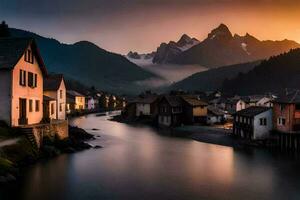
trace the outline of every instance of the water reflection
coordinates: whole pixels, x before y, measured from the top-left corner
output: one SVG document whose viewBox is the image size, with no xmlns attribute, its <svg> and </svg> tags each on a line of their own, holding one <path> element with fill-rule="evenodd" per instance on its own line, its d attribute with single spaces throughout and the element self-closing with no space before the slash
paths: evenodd
<svg viewBox="0 0 300 200">
<path fill-rule="evenodd" d="M 64 155 L 50 161 L 33 166 L 28 172 L 21 187 L 13 189 L 20 191 L 20 195 L 26 199 L 164 199 L 286 199 L 298 199 L 300 182 L 299 162 L 288 159 L 273 156 L 268 152 L 257 150 L 246 152 L 227 147 L 201 143 L 192 140 L 160 136 L 155 130 L 148 127 L 134 127 L 106 120 L 109 116 L 96 117 L 94 114 L 72 120 L 73 124 L 88 130 L 95 128 L 100 129 L 92 133 L 102 136 L 92 143 L 104 146 L 104 149 L 90 150 L 70 155 Z"/>
</svg>

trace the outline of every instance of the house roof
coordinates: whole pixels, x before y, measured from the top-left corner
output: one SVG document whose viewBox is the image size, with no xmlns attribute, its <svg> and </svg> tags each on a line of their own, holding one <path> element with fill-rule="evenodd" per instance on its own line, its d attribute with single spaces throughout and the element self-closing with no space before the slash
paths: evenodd
<svg viewBox="0 0 300 200">
<path fill-rule="evenodd" d="M 253 117 L 257 115 L 267 111 L 271 109 L 270 107 L 253 106 L 248 108 L 247 108 L 239 111 L 234 114 L 235 115 L 243 116 L 248 117 Z"/>
<path fill-rule="evenodd" d="M 63 81 L 63 75 L 61 74 L 55 74 L 53 75 L 49 75 L 48 77 L 44 78 L 44 90 L 49 91 L 56 91 L 58 90 L 60 86 L 62 81 Z"/>
<path fill-rule="evenodd" d="M 55 99 L 45 95 L 43 95 L 43 100 L 46 101 L 55 101 Z"/>
<path fill-rule="evenodd" d="M 0 69 L 12 70 L 21 58 L 23 55 L 26 49 L 29 45 L 32 45 L 36 58 L 42 71 L 44 75 L 47 75 L 47 71 L 42 58 L 37 47 L 35 40 L 31 38 L 21 38 L 9 37 L 7 38 L 0 38 Z"/>
<path fill-rule="evenodd" d="M 170 105 L 170 106 L 175 107 L 179 107 L 183 104 L 181 104 L 181 99 L 177 96 L 171 96 L 168 95 L 164 96 L 164 97 Z"/>
<path fill-rule="evenodd" d="M 206 106 L 209 105 L 205 102 L 197 99 L 198 98 L 187 96 L 182 96 L 182 99 L 187 103 L 192 106 Z"/>
<path fill-rule="evenodd" d="M 156 101 L 158 97 L 159 96 L 153 95 L 148 95 L 144 96 L 140 96 L 136 98 L 130 100 L 129 102 L 132 103 L 139 103 L 150 104 Z"/>
<path fill-rule="evenodd" d="M 226 113 L 224 111 L 214 106 L 208 106 L 207 108 L 209 113 L 210 113 L 217 116 L 222 116 Z"/>
<path fill-rule="evenodd" d="M 288 103 L 286 104 L 295 103 L 300 103 L 300 91 L 298 90 L 294 90 L 296 91 L 287 92 L 278 96 L 279 97 L 275 99 L 274 102 L 281 103 Z"/>
<path fill-rule="evenodd" d="M 74 96 L 79 96 L 83 97 L 85 96 L 76 91 L 72 90 L 67 90 L 67 95 L 73 96 L 76 97 Z"/>
</svg>

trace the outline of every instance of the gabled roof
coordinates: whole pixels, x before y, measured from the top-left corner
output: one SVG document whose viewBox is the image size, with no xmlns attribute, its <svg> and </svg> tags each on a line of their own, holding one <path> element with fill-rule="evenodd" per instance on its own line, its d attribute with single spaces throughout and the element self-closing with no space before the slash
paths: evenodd
<svg viewBox="0 0 300 200">
<path fill-rule="evenodd" d="M 43 100 L 46 101 L 55 101 L 55 99 L 45 95 L 43 95 Z"/>
<path fill-rule="evenodd" d="M 85 96 L 76 91 L 72 90 L 67 90 L 67 95 L 75 97 L 76 96 L 85 97 Z"/>
<path fill-rule="evenodd" d="M 155 102 L 157 100 L 158 96 L 154 95 L 148 95 L 141 97 L 141 96 L 130 100 L 129 102 L 132 103 L 138 103 L 151 104 Z"/>
<path fill-rule="evenodd" d="M 173 96 L 171 96 L 167 95 L 162 98 L 165 98 L 167 102 L 168 102 L 171 107 L 180 107 L 182 105 L 180 97 L 176 96 L 171 95 Z"/>
<path fill-rule="evenodd" d="M 189 96 L 182 96 L 181 98 L 187 103 L 191 106 L 206 106 L 209 105 L 205 102 L 197 99 L 197 98 Z"/>
<path fill-rule="evenodd" d="M 281 103 L 291 104 L 294 103 L 300 103 L 300 91 L 298 90 L 294 90 L 296 91 L 287 92 L 278 96 L 278 98 L 276 98 L 274 102 Z"/>
<path fill-rule="evenodd" d="M 267 111 L 271 109 L 270 107 L 253 106 L 248 108 L 247 108 L 239 111 L 234 114 L 235 115 L 243 116 L 248 117 L 253 117 L 257 115 Z"/>
<path fill-rule="evenodd" d="M 56 74 L 54 75 L 50 75 L 45 78 L 44 79 L 44 90 L 47 91 L 56 91 L 58 90 L 60 86 L 62 81 L 63 81 L 63 75 L 61 74 Z"/>
<path fill-rule="evenodd" d="M 222 116 L 226 113 L 224 111 L 214 106 L 208 106 L 207 108 L 209 113 L 210 113 L 217 116 Z"/>
<path fill-rule="evenodd" d="M 7 38 L 0 38 L 0 69 L 3 69 L 12 70 L 21 58 L 28 47 L 30 45 L 32 46 L 32 50 L 33 50 L 42 72 L 43 72 L 44 75 L 47 75 L 47 71 L 42 58 L 37 47 L 35 40 L 31 38 L 23 38 L 9 37 Z"/>
</svg>

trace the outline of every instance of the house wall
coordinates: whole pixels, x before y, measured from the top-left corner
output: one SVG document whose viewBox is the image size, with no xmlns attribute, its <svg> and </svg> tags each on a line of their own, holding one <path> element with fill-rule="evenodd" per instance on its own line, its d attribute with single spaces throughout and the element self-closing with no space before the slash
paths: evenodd
<svg viewBox="0 0 300 200">
<path fill-rule="evenodd" d="M 148 115 L 147 116 L 151 115 L 151 108 L 150 104 L 138 103 L 136 103 L 136 116 L 144 115 Z"/>
<path fill-rule="evenodd" d="M 35 54 L 34 57 L 34 64 L 28 63 L 30 62 L 25 62 L 24 57 L 24 53 L 23 55 L 16 65 L 13 70 L 12 85 L 12 91 L 13 91 L 11 108 L 12 112 L 11 111 L 12 116 L 11 125 L 14 126 L 19 126 L 19 98 L 26 98 L 26 106 L 27 112 L 28 124 L 34 124 L 38 123 L 42 120 L 43 116 L 43 75 L 41 70 L 39 66 Z M 31 72 L 37 74 L 37 87 L 33 88 L 28 86 L 28 72 Z M 26 86 L 19 85 L 19 81 L 20 77 L 19 77 L 21 69 L 26 71 Z M 33 100 L 33 112 L 29 112 L 29 99 Z M 39 100 L 39 111 L 35 111 L 35 100 Z M 28 49 L 32 49 L 29 46 Z"/>
<path fill-rule="evenodd" d="M 246 108 L 246 103 L 244 101 L 240 100 L 236 103 L 236 111 L 238 111 L 242 110 Z"/>
<path fill-rule="evenodd" d="M 198 117 L 208 116 L 207 115 L 207 106 L 197 106 L 199 107 L 194 107 L 193 110 L 193 116 Z"/>
<path fill-rule="evenodd" d="M 0 98 L 0 120 L 6 121 L 5 122 L 9 125 L 11 125 L 11 86 L 12 78 L 11 73 L 13 73 L 9 70 L 0 70 L 0 89 L 1 93 Z"/>
<path fill-rule="evenodd" d="M 90 110 L 94 110 L 95 108 L 95 102 L 94 98 L 89 98 L 87 104 L 87 109 Z"/>
<path fill-rule="evenodd" d="M 62 81 L 58 90 L 56 94 L 57 95 L 56 100 L 57 98 L 57 119 L 61 120 L 65 120 L 66 118 L 66 87 L 64 81 Z M 60 91 L 62 91 L 62 96 L 60 96 Z"/>
<path fill-rule="evenodd" d="M 296 110 L 295 108 L 295 104 L 286 104 L 274 103 L 273 108 L 273 119 L 274 129 L 283 132 L 291 132 L 296 131 L 295 126 L 295 125 L 299 126 L 300 122 L 300 110 Z M 285 125 L 279 124 L 278 121 L 279 118 L 285 118 Z M 280 105 L 283 105 L 283 110 L 280 109 Z"/>
<path fill-rule="evenodd" d="M 257 106 L 259 106 L 272 107 L 273 105 L 270 98 L 264 97 L 257 102 Z"/>
<path fill-rule="evenodd" d="M 57 109 L 56 108 L 57 104 L 55 100 L 51 101 L 49 101 L 49 118 L 52 119 L 58 119 L 55 117 L 57 117 L 56 113 L 57 115 Z M 52 115 L 51 112 L 51 103 L 54 107 L 54 112 Z"/>
<path fill-rule="evenodd" d="M 85 97 L 80 96 L 76 96 L 75 99 L 75 108 L 76 110 L 80 110 L 85 109 Z"/>
<path fill-rule="evenodd" d="M 271 109 L 267 111 L 259 114 L 254 117 L 254 130 L 253 139 L 263 139 L 267 138 L 270 134 L 270 130 L 271 131 L 273 127 L 272 116 L 272 111 Z M 260 125 L 260 119 L 262 118 L 266 118 L 267 120 L 267 125 Z"/>
</svg>

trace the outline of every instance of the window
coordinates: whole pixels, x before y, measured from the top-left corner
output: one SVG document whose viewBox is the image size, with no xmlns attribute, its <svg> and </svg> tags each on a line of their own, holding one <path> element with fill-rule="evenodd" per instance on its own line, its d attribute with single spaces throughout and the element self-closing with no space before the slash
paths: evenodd
<svg viewBox="0 0 300 200">
<path fill-rule="evenodd" d="M 28 73 L 28 85 L 29 87 L 33 87 L 34 83 L 33 85 L 33 73 L 29 72 Z"/>
<path fill-rule="evenodd" d="M 63 92 L 64 91 L 60 90 L 60 99 L 64 98 L 61 96 L 63 96 Z"/>
<path fill-rule="evenodd" d="M 260 118 L 260 125 L 262 126 L 266 126 L 267 124 L 267 119 L 265 118 Z"/>
<path fill-rule="evenodd" d="M 29 103 L 29 112 L 32 112 L 33 110 L 33 102 L 30 98 Z"/>
<path fill-rule="evenodd" d="M 296 104 L 295 107 L 296 110 L 300 110 L 300 104 Z"/>
<path fill-rule="evenodd" d="M 34 74 L 34 87 L 37 87 L 37 74 Z"/>
<path fill-rule="evenodd" d="M 62 107 L 63 107 L 61 102 L 59 105 L 59 111 L 62 112 Z"/>
<path fill-rule="evenodd" d="M 28 72 L 28 86 L 32 88 L 38 87 L 37 86 L 37 74 L 31 73 L 33 72 Z"/>
<path fill-rule="evenodd" d="M 50 111 L 51 109 L 50 113 L 51 111 L 51 115 L 55 114 L 54 113 L 54 103 L 51 103 Z"/>
<path fill-rule="evenodd" d="M 40 102 L 41 101 L 37 100 L 35 102 L 35 111 L 38 112 L 39 112 L 40 108 Z"/>
<path fill-rule="evenodd" d="M 280 111 L 283 111 L 285 108 L 286 107 L 282 104 L 280 104 Z"/>
<path fill-rule="evenodd" d="M 25 53 L 24 58 L 25 61 L 33 64 L 34 62 L 34 56 L 32 51 L 28 49 Z"/>
<path fill-rule="evenodd" d="M 277 121 L 277 124 L 280 125 L 285 125 L 286 121 L 286 119 L 282 117 L 279 117 Z"/>
<path fill-rule="evenodd" d="M 19 84 L 22 86 L 26 86 L 26 71 L 22 70 L 20 70 L 19 79 Z"/>
</svg>

